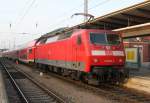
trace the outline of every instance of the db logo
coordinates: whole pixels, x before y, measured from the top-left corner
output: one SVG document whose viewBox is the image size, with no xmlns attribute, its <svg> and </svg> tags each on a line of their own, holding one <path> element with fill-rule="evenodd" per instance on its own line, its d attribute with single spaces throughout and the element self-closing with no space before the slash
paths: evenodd
<svg viewBox="0 0 150 103">
<path fill-rule="evenodd" d="M 105 51 L 106 55 L 112 55 L 113 54 L 112 51 Z"/>
<path fill-rule="evenodd" d="M 109 50 L 110 50 L 110 46 L 106 46 L 106 49 Z"/>
</svg>

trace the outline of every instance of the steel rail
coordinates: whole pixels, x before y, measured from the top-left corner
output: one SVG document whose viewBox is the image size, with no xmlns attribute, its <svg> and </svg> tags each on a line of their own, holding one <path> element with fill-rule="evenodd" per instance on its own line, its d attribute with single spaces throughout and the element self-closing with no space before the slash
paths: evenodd
<svg viewBox="0 0 150 103">
<path fill-rule="evenodd" d="M 37 86 L 47 93 L 49 94 L 47 95 L 49 95 L 56 99 L 58 101 L 56 102 L 63 103 L 67 103 L 67 102 L 55 93 L 50 90 L 43 85 L 41 84 L 36 80 L 31 77 L 31 76 L 24 72 L 20 70 L 19 69 L 18 67 L 14 66 L 12 67 L 17 71 L 21 73 L 28 79 L 31 81 Z M 12 65 L 11 63 L 10 65 Z"/>
<path fill-rule="evenodd" d="M 11 81 L 14 85 L 14 86 L 17 90 L 21 97 L 24 101 L 25 103 L 29 103 L 28 99 L 26 98 L 24 94 L 21 90 L 16 82 L 7 69 L 6 65 L 4 64 L 0 61 L 0 63 L 8 75 Z"/>
<path fill-rule="evenodd" d="M 75 84 L 77 86 L 79 86 L 87 89 L 92 91 L 105 97 L 111 100 L 118 101 L 122 103 L 140 103 L 147 102 L 147 95 L 144 95 L 144 94 L 139 92 L 139 93 L 134 90 L 132 91 L 131 92 L 129 88 L 129 91 L 128 88 L 123 88 L 119 86 L 113 85 L 101 84 L 101 86 L 100 87 L 94 86 L 89 85 L 78 81 L 75 81 L 69 78 L 65 77 L 49 72 L 48 74 L 49 74 L 54 77 L 58 78 L 67 82 Z M 140 95 L 142 95 L 144 96 L 141 96 L 144 100 L 145 98 L 144 102 L 141 98 L 141 100 L 139 99 L 135 99 L 135 97 L 140 98 L 139 94 Z M 29 74 L 23 71 L 25 73 L 32 78 L 32 75 Z M 119 92 L 121 93 L 120 95 L 117 93 L 115 92 Z M 133 96 L 133 98 L 131 97 L 129 96 Z M 31 66 L 27 66 L 30 67 L 31 69 Z M 17 66 L 16 68 L 18 68 L 20 70 Z M 150 101 L 149 98 L 148 101 Z M 104 85 L 104 89 L 103 87 Z M 108 91 L 107 89 L 108 87 Z M 136 93 L 133 93 L 134 92 Z M 129 95 L 130 94 L 132 95 Z"/>
<path fill-rule="evenodd" d="M 120 86 L 114 85 L 102 84 L 99 86 L 90 85 L 85 83 L 79 82 L 81 81 L 76 81 L 69 78 L 58 75 L 54 73 L 49 72 L 50 75 L 57 78 L 67 82 L 70 83 L 74 84 L 81 87 L 85 88 L 94 92 L 98 94 L 107 98 L 108 99 L 118 101 L 120 102 L 121 100 L 121 103 L 143 103 L 147 102 L 147 99 L 149 95 L 139 91 L 139 92 L 133 89 L 131 92 L 131 89 Z M 144 99 L 145 98 L 146 100 L 144 101 L 140 101 L 142 100 L 138 99 L 139 95 L 143 95 L 142 99 L 143 98 Z M 134 98 L 136 95 L 137 99 L 130 97 L 130 96 L 134 95 L 135 95 Z M 120 93 L 121 93 L 120 95 L 115 92 L 117 92 L 121 91 Z M 149 102 L 150 100 L 150 99 L 148 99 Z M 108 90 L 106 89 L 107 87 L 108 89 Z M 124 93 L 126 94 L 123 94 Z"/>
<path fill-rule="evenodd" d="M 35 84 L 39 87 L 50 95 L 57 99 L 60 103 L 67 103 L 67 102 L 63 100 L 63 99 L 58 96 L 57 95 L 57 94 L 53 92 L 48 89 L 43 85 L 42 85 L 35 80 L 30 77 L 32 76 L 30 76 L 24 72 L 20 70 L 19 71 L 16 67 L 15 69 L 19 72 L 20 72 L 24 75 Z"/>
</svg>

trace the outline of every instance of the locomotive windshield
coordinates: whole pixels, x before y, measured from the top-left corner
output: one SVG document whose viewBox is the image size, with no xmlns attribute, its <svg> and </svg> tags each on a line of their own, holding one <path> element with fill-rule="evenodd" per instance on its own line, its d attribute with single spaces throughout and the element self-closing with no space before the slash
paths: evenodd
<svg viewBox="0 0 150 103">
<path fill-rule="evenodd" d="M 120 39 L 119 35 L 115 34 L 109 34 L 95 33 L 90 33 L 90 39 L 91 43 L 95 44 L 99 44 L 110 45 L 116 45 L 120 43 L 121 41 L 121 37 Z"/>
</svg>

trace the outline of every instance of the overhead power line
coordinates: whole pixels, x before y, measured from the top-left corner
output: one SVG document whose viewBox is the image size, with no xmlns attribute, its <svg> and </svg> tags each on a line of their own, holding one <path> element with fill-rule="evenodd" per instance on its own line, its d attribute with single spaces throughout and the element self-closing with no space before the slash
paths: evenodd
<svg viewBox="0 0 150 103">
<path fill-rule="evenodd" d="M 36 0 L 33 0 L 29 6 L 24 13 L 20 19 L 17 23 L 16 25 L 20 24 L 28 13 L 32 7 Z"/>
<path fill-rule="evenodd" d="M 27 5 L 29 4 L 31 0 L 29 0 L 25 2 L 25 5 L 18 14 L 18 15 L 15 20 L 14 23 L 15 25 L 20 17 L 21 18 L 22 15 L 25 10 Z"/>
<path fill-rule="evenodd" d="M 82 3 L 82 4 L 78 5 L 78 6 L 71 9 L 59 15 L 58 18 L 59 18 L 65 15 L 70 13 L 71 12 L 75 10 L 79 10 L 77 9 L 85 5 Z M 92 2 L 94 0 L 91 0 L 88 2 Z M 71 15 L 72 15 L 72 14 L 71 13 Z M 70 15 L 69 14 L 69 16 L 70 16 Z"/>
<path fill-rule="evenodd" d="M 102 1 L 98 3 L 90 8 L 87 9 L 90 10 L 102 5 L 112 0 L 104 0 L 106 1 Z M 57 26 L 57 24 L 63 23 L 67 21 L 68 21 L 69 18 L 67 16 L 66 19 L 64 19 L 59 22 L 52 24 L 51 23 L 51 27 L 56 26 Z M 69 12 L 74 10 L 78 8 L 77 7 L 75 8 L 74 8 L 68 11 Z M 66 12 L 59 16 L 60 19 L 60 16 L 65 16 L 63 15 L 68 13 Z M 83 4 L 79 6 L 84 6 L 84 4 Z M 91 0 L 90 1 L 91 3 Z"/>
<path fill-rule="evenodd" d="M 103 1 L 99 3 L 88 9 L 89 10 L 93 9 L 97 7 L 107 3 L 108 2 L 112 0 L 106 0 L 104 1 Z"/>
</svg>

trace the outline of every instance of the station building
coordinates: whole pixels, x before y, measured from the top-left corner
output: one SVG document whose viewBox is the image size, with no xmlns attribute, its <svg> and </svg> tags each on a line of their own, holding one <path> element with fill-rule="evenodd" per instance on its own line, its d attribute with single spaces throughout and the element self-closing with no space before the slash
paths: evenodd
<svg viewBox="0 0 150 103">
<path fill-rule="evenodd" d="M 140 68 L 138 67 L 141 67 L 150 68 L 150 23 L 146 23 L 144 24 L 138 25 L 124 28 L 116 30 L 116 31 L 120 31 L 123 35 L 124 40 L 124 44 L 126 52 L 126 58 L 127 66 L 135 68 L 134 67 Z"/>
</svg>

